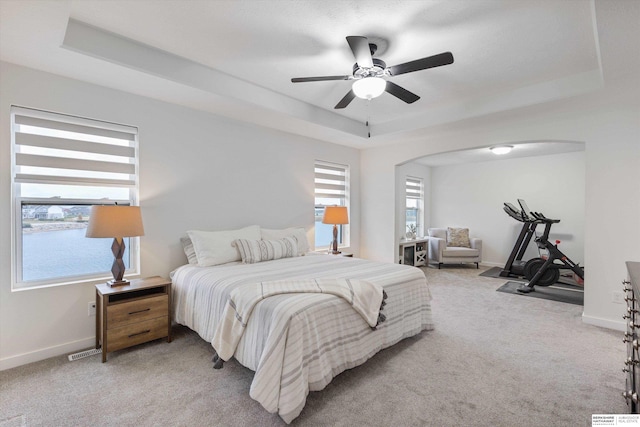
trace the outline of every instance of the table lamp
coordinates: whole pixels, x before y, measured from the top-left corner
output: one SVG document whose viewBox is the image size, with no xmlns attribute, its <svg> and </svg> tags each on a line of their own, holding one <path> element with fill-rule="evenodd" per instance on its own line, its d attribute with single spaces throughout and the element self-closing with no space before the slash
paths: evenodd
<svg viewBox="0 0 640 427">
<path fill-rule="evenodd" d="M 125 268 L 123 257 L 125 249 L 124 237 L 144 236 L 144 232 L 140 208 L 137 206 L 120 206 L 116 205 L 102 206 L 96 206 L 91 207 L 91 214 L 86 232 L 86 237 L 93 238 L 113 238 L 112 251 L 115 258 L 111 270 L 114 279 L 106 283 L 110 286 L 120 286 L 127 285 L 130 281 L 123 279 Z"/>
<path fill-rule="evenodd" d="M 338 229 L 337 224 L 349 224 L 348 216 L 347 207 L 343 206 L 326 206 L 325 209 L 323 218 L 321 223 L 328 224 L 334 224 L 333 231 L 332 254 L 338 254 L 342 253 L 338 250 L 338 240 L 337 242 Z"/>
</svg>

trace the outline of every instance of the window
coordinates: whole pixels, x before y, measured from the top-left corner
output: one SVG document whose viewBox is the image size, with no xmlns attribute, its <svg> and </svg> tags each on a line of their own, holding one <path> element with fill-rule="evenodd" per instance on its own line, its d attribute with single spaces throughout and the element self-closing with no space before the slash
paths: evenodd
<svg viewBox="0 0 640 427">
<path fill-rule="evenodd" d="M 349 166 L 317 161 L 315 161 L 315 249 L 328 249 L 333 241 L 333 225 L 329 224 L 323 224 L 322 221 L 325 206 L 348 206 L 349 198 Z M 349 224 L 338 225 L 338 241 L 339 247 L 344 247 L 349 246 Z"/>
<path fill-rule="evenodd" d="M 13 289 L 20 289 L 76 282 L 109 277 L 113 257 L 111 250 L 112 239 L 85 238 L 85 231 L 90 214 L 90 206 L 97 204 L 137 204 L 138 192 L 137 128 L 19 107 L 11 107 L 12 162 L 12 190 L 14 209 L 14 241 L 12 269 Z M 136 274 L 139 270 L 138 238 L 129 238 L 125 240 L 126 248 L 124 259 L 128 274 Z"/>
<path fill-rule="evenodd" d="M 408 177 L 406 179 L 405 189 L 406 204 L 405 219 L 407 232 L 415 232 L 417 236 L 423 236 L 423 209 L 424 203 L 423 180 L 420 178 Z"/>
</svg>

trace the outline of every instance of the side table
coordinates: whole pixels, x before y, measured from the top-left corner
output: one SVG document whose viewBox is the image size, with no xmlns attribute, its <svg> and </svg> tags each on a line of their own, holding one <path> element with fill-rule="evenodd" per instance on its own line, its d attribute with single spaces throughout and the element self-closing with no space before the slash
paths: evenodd
<svg viewBox="0 0 640 427">
<path fill-rule="evenodd" d="M 157 339 L 166 337 L 167 342 L 171 342 L 171 280 L 156 276 L 148 278 L 132 280 L 128 285 L 112 287 L 105 283 L 96 285 L 96 348 L 102 348 L 102 363 L 106 362 L 108 353 Z"/>
</svg>

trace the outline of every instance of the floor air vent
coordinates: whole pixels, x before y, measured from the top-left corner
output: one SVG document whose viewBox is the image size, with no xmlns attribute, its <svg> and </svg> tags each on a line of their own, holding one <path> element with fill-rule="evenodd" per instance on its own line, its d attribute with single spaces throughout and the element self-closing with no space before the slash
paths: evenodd
<svg viewBox="0 0 640 427">
<path fill-rule="evenodd" d="M 95 355 L 95 354 L 99 354 L 103 351 L 100 349 L 90 349 L 92 350 L 88 350 L 69 355 L 68 357 L 69 361 L 74 361 L 83 358 Z"/>
</svg>

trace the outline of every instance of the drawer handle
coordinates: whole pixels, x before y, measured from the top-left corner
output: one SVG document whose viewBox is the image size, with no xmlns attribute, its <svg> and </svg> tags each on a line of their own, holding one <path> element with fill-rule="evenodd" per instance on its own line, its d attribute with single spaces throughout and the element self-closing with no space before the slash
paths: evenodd
<svg viewBox="0 0 640 427">
<path fill-rule="evenodd" d="M 136 336 L 143 335 L 149 333 L 150 333 L 151 330 L 147 330 L 137 333 L 129 335 L 128 338 L 132 338 Z"/>
<path fill-rule="evenodd" d="M 146 312 L 151 310 L 151 308 L 147 308 L 145 309 L 131 312 L 127 313 L 130 315 Z"/>
</svg>

